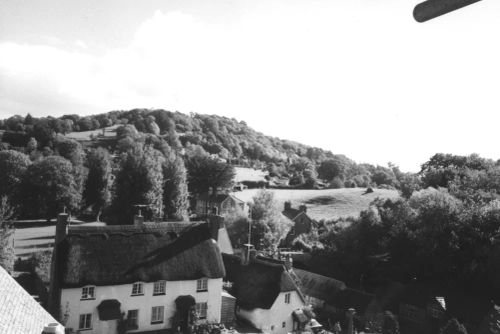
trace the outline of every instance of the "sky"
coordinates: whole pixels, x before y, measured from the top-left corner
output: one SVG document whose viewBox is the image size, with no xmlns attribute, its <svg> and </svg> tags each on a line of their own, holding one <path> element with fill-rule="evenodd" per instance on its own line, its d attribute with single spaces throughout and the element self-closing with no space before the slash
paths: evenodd
<svg viewBox="0 0 500 334">
<path fill-rule="evenodd" d="M 411 17 L 416 0 L 118 0 L 2 0 L 0 15 L 0 120 L 14 115 L 55 116 L 72 113 L 84 115 L 137 108 L 159 108 L 187 113 L 216 114 L 246 121 L 249 126 L 268 135 L 293 140 L 344 154 L 356 161 L 384 165 L 391 161 L 405 171 L 417 171 L 436 152 L 459 154 L 478 153 L 486 158 L 499 159 L 500 151 L 497 147 L 500 115 L 500 44 L 497 39 L 500 28 L 500 1 L 486 0 L 425 23 L 418 23 Z"/>
</svg>

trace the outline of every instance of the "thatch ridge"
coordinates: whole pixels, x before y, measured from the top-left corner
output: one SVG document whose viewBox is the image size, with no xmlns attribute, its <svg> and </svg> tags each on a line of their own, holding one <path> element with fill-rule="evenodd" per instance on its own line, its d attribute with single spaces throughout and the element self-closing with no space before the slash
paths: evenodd
<svg viewBox="0 0 500 334">
<path fill-rule="evenodd" d="M 87 229 L 72 229 L 68 235 L 58 246 L 58 252 L 62 256 L 58 259 L 61 287 L 77 287 L 89 284 L 96 285 L 111 285 L 132 283 L 137 281 L 150 282 L 158 280 L 165 280 L 169 281 L 198 279 L 202 277 L 215 278 L 222 278 L 225 274 L 221 253 L 216 242 L 211 238 L 210 227 L 206 224 L 193 224 L 177 238 L 173 238 L 171 234 L 173 228 L 165 226 L 141 226 L 137 227 L 129 226 L 118 226 L 94 227 Z"/>
</svg>

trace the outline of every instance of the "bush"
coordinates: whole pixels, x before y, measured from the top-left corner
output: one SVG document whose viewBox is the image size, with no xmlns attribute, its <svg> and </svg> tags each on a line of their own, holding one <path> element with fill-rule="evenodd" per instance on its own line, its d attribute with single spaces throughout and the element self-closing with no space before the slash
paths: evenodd
<svg viewBox="0 0 500 334">
<path fill-rule="evenodd" d="M 329 187 L 329 188 L 333 189 L 337 189 L 342 188 L 344 187 L 344 183 L 339 177 L 335 177 L 335 178 L 331 180 Z"/>
</svg>

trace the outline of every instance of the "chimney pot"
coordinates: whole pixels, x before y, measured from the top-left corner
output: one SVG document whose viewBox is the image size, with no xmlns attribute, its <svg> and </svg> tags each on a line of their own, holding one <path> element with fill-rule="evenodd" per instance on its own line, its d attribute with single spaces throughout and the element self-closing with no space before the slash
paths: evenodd
<svg viewBox="0 0 500 334">
<path fill-rule="evenodd" d="M 290 254 L 287 254 L 285 258 L 285 267 L 288 271 L 293 269 L 293 260 Z"/>
<path fill-rule="evenodd" d="M 291 209 L 291 203 L 290 201 L 286 201 L 284 204 L 284 210 L 286 211 Z"/>
<path fill-rule="evenodd" d="M 57 218 L 56 227 L 56 232 L 55 243 L 59 243 L 61 241 L 66 237 L 68 230 L 69 218 L 69 214 L 65 213 L 60 213 Z"/>
<path fill-rule="evenodd" d="M 144 216 L 143 216 L 139 214 L 134 216 L 134 226 L 142 226 L 144 222 Z"/>
<path fill-rule="evenodd" d="M 44 328 L 42 332 L 42 334 L 64 334 L 64 327 L 61 325 L 57 323 L 49 323 L 48 325 L 44 326 Z"/>
<path fill-rule="evenodd" d="M 300 205 L 299 210 L 305 213 L 307 212 L 307 207 L 304 203 L 303 205 Z"/>
</svg>

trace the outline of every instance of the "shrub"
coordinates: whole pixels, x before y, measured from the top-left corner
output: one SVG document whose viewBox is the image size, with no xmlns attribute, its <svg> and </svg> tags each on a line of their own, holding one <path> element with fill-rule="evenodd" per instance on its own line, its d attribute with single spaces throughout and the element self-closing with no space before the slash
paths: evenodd
<svg viewBox="0 0 500 334">
<path fill-rule="evenodd" d="M 329 188 L 333 189 L 337 189 L 342 188 L 344 187 L 344 183 L 339 177 L 335 177 L 335 178 L 331 180 L 329 187 Z"/>
</svg>

